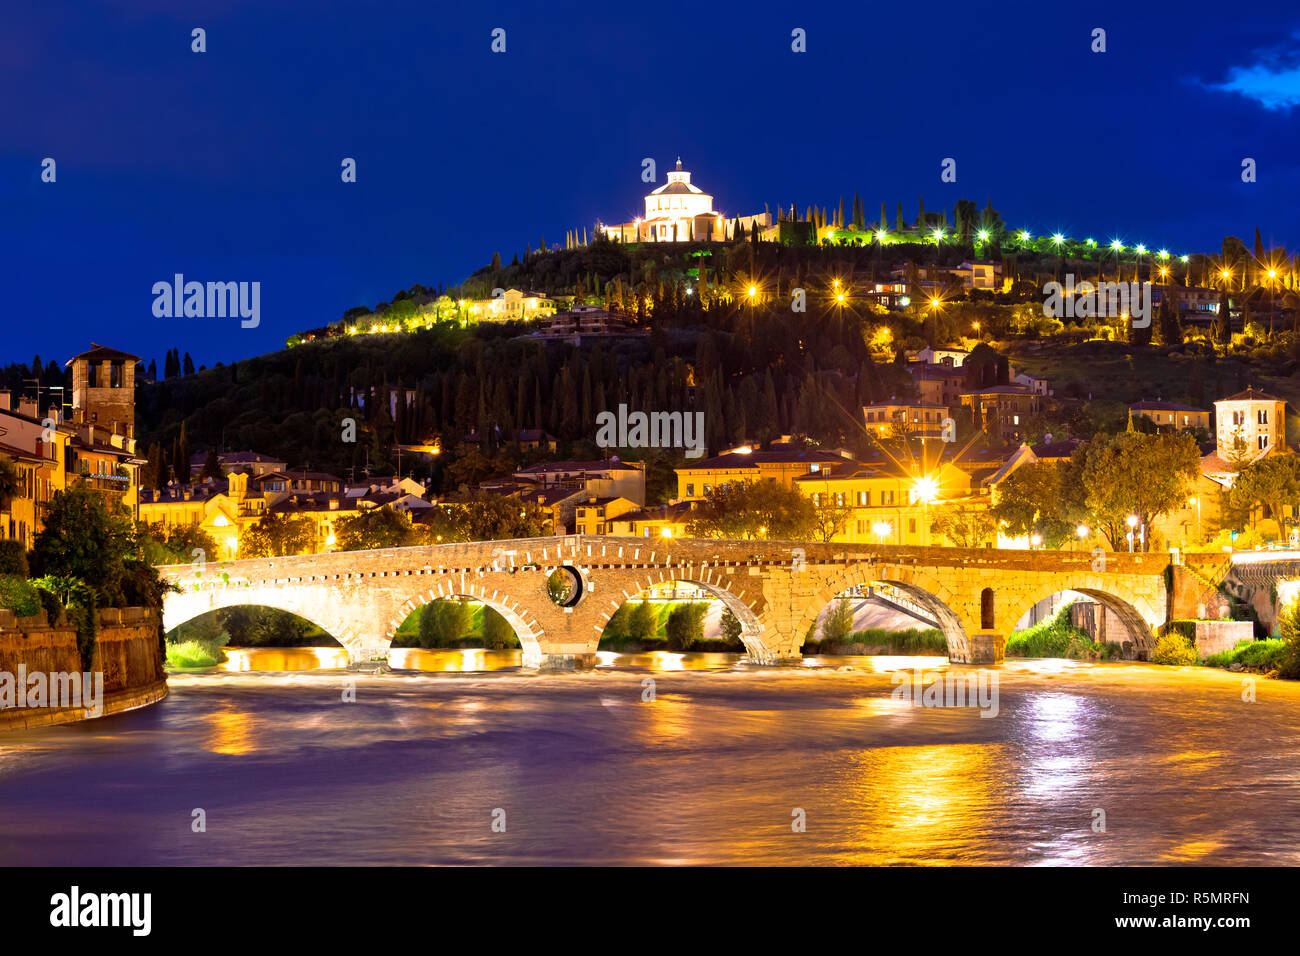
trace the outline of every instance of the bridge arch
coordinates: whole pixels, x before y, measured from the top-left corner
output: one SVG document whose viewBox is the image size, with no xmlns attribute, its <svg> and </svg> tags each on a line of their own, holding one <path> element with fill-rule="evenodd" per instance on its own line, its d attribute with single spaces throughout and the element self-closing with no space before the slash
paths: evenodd
<svg viewBox="0 0 1300 956">
<path fill-rule="evenodd" d="M 1130 642 L 1136 655 L 1145 660 L 1154 648 L 1155 642 L 1154 632 L 1164 620 L 1163 610 L 1158 613 L 1143 596 L 1126 592 L 1113 581 L 1105 581 L 1102 575 L 1087 575 L 1055 581 L 1029 593 L 1036 596 L 1026 599 L 1023 595 L 1010 597 L 1007 604 L 997 611 L 1006 627 L 1011 627 L 1040 602 L 1056 594 L 1067 591 L 1083 595 L 1114 614 L 1122 630 L 1121 639 L 1112 643 Z"/>
<path fill-rule="evenodd" d="M 438 600 L 469 600 L 481 603 L 497 612 L 511 625 L 523 651 L 522 662 L 524 666 L 540 666 L 544 659 L 541 641 L 544 631 L 530 611 L 515 598 L 485 584 L 467 581 L 463 583 L 447 578 L 438 582 L 429 590 L 422 590 L 410 596 L 400 605 L 394 618 L 388 622 L 383 634 L 383 641 L 390 647 L 397 630 L 410 614 L 420 607 Z"/>
<path fill-rule="evenodd" d="M 164 599 L 163 618 L 164 632 L 169 634 L 177 628 L 208 613 L 240 607 L 262 607 L 289 613 L 308 622 L 331 636 L 349 652 L 350 659 L 356 660 L 362 641 L 361 636 L 349 633 L 346 622 L 318 604 L 291 590 L 260 587 L 214 586 L 212 582 L 205 584 L 182 585 L 182 593 L 169 595 Z"/>
<path fill-rule="evenodd" d="M 938 624 L 948 646 L 949 657 L 954 660 L 969 660 L 971 652 L 970 639 L 960 617 L 950 606 L 954 601 L 954 596 L 938 578 L 923 569 L 882 563 L 878 564 L 858 564 L 823 577 L 813 600 L 796 618 L 795 633 L 798 640 L 813 627 L 825 606 L 849 588 L 874 582 L 887 583 L 906 593 L 911 599 L 931 613 Z"/>
<path fill-rule="evenodd" d="M 712 574 L 706 569 L 704 574 L 675 572 L 668 570 L 643 574 L 633 579 L 631 586 L 620 591 L 618 596 L 609 598 L 597 617 L 596 631 L 600 632 L 620 607 L 651 587 L 678 582 L 701 588 L 720 600 L 742 625 L 740 638 L 746 649 L 746 654 L 752 661 L 766 663 L 776 660 L 774 651 L 764 640 L 764 629 L 753 606 L 721 584 L 713 580 Z"/>
</svg>

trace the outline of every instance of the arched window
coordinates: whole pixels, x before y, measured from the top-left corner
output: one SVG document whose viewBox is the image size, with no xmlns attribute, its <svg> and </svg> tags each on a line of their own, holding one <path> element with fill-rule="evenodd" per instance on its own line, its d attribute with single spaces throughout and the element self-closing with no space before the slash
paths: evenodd
<svg viewBox="0 0 1300 956">
<path fill-rule="evenodd" d="M 981 593 L 981 630 L 992 630 L 995 626 L 995 613 L 994 590 L 990 588 L 984 588 Z"/>
</svg>

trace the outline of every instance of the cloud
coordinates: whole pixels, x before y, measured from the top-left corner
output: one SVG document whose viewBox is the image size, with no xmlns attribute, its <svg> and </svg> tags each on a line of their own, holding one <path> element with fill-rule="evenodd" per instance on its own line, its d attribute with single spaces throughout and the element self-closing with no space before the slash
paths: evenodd
<svg viewBox="0 0 1300 956">
<path fill-rule="evenodd" d="M 1230 67 L 1225 82 L 1206 84 L 1208 88 L 1240 95 L 1256 101 L 1265 108 L 1271 110 L 1287 109 L 1300 105 L 1300 33 L 1296 33 L 1288 45 L 1258 50 L 1253 52 L 1254 64 Z"/>
</svg>

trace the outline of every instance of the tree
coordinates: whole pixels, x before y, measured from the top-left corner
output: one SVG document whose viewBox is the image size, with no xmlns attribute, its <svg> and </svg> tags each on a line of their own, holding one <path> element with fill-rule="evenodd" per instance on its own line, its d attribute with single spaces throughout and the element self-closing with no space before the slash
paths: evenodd
<svg viewBox="0 0 1300 956">
<path fill-rule="evenodd" d="M 519 641 L 512 626 L 502 615 L 493 609 L 485 606 L 483 610 L 483 641 L 484 647 L 490 650 L 498 650 L 519 646 Z"/>
<path fill-rule="evenodd" d="M 703 639 L 703 623 L 709 605 L 701 602 L 692 602 L 676 606 L 670 613 L 665 626 L 667 643 L 670 650 L 677 651 L 687 651 L 695 642 Z"/>
<path fill-rule="evenodd" d="M 688 533 L 691 537 L 800 540 L 810 538 L 817 530 L 817 516 L 812 501 L 797 490 L 784 488 L 773 482 L 736 482 L 713 487 L 688 525 Z"/>
<path fill-rule="evenodd" d="M 23 485 L 21 472 L 12 460 L 5 458 L 0 458 L 0 505 L 7 506 L 11 498 L 21 490 Z"/>
<path fill-rule="evenodd" d="M 1127 520 L 1132 515 L 1148 530 L 1143 543 L 1145 550 L 1151 546 L 1150 529 L 1154 520 L 1186 504 L 1191 484 L 1200 473 L 1200 452 L 1193 438 L 1186 434 L 1161 433 L 1149 435 L 1133 431 L 1094 440 L 1085 450 L 1081 479 L 1087 509 L 1096 525 L 1101 527 L 1115 549 L 1119 549 L 1128 531 Z"/>
<path fill-rule="evenodd" d="M 991 518 L 1011 536 L 1040 535 L 1049 548 L 1058 548 L 1071 536 L 1074 523 L 1069 498 L 1065 490 L 1067 469 L 1064 465 L 1048 462 L 1034 462 L 1018 467 L 996 487 L 996 502 L 991 510 Z"/>
<path fill-rule="evenodd" d="M 265 516 L 241 535 L 239 539 L 239 558 L 273 557 L 311 553 L 315 549 L 316 537 L 315 525 L 309 517 L 290 518 L 277 512 Z"/>
<path fill-rule="evenodd" d="M 723 639 L 730 644 L 740 644 L 743 631 L 742 624 L 730 609 L 724 607 L 720 619 L 720 628 Z"/>
<path fill-rule="evenodd" d="M 128 578 L 131 572 L 127 561 L 138 556 L 136 534 L 121 504 L 111 507 L 104 495 L 79 482 L 67 490 L 55 491 L 42 530 L 36 537 L 31 564 L 34 575 L 78 578 L 94 590 L 98 606 L 121 606 L 125 604 L 129 589 Z"/>
<path fill-rule="evenodd" d="M 416 534 L 408 515 L 387 505 L 377 508 L 372 508 L 342 519 L 336 525 L 336 545 L 339 550 L 348 551 L 407 546 L 416 543 Z"/>
<path fill-rule="evenodd" d="M 854 611 L 852 601 L 846 598 L 837 598 L 832 604 L 822 623 L 821 632 L 821 640 L 834 644 L 844 642 L 852 632 L 854 621 Z"/>
<path fill-rule="evenodd" d="M 945 505 L 938 511 L 932 524 L 932 532 L 943 535 L 952 546 L 964 548 L 980 548 L 986 541 L 996 538 L 998 522 L 989 508 L 961 505 Z"/>
<path fill-rule="evenodd" d="M 472 632 L 472 613 L 467 602 L 456 599 L 438 599 L 421 608 L 418 632 L 420 646 L 425 648 L 446 647 L 454 646 Z"/>
<path fill-rule="evenodd" d="M 1274 454 L 1265 457 L 1244 468 L 1237 476 L 1227 496 L 1228 509 L 1235 523 L 1249 523 L 1253 531 L 1257 511 L 1262 506 L 1276 522 L 1279 536 L 1286 535 L 1284 517 L 1295 503 L 1300 502 L 1300 456 L 1285 454 Z"/>
<path fill-rule="evenodd" d="M 536 537 L 551 533 L 551 519 L 549 513 L 533 502 L 482 492 L 478 492 L 453 502 L 442 503 L 423 520 L 424 528 L 420 533 L 426 543 L 438 543 Z"/>
<path fill-rule="evenodd" d="M 210 449 L 206 456 L 202 471 L 202 478 L 210 478 L 215 481 L 220 480 L 225 477 L 225 473 L 215 449 Z"/>
<path fill-rule="evenodd" d="M 632 640 L 640 642 L 649 642 L 658 638 L 658 614 L 653 605 L 647 601 L 637 602 L 628 616 L 627 635 Z"/>
</svg>

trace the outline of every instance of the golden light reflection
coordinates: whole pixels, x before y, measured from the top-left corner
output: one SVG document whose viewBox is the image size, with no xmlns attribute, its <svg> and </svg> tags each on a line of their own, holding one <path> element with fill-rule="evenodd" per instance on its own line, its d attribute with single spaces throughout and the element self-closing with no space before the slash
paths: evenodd
<svg viewBox="0 0 1300 956">
<path fill-rule="evenodd" d="M 252 742 L 252 716 L 248 713 L 228 710 L 211 713 L 206 719 L 210 726 L 204 747 L 211 752 L 232 755 L 240 755 L 250 753 L 256 749 Z"/>
<path fill-rule="evenodd" d="M 998 823 L 997 784 L 1005 758 L 1005 744 L 969 744 L 908 747 L 881 747 L 863 751 L 853 770 L 850 829 L 844 843 L 851 848 L 851 862 L 909 863 L 977 862 L 960 850 L 997 842 L 990 833 Z"/>
</svg>

